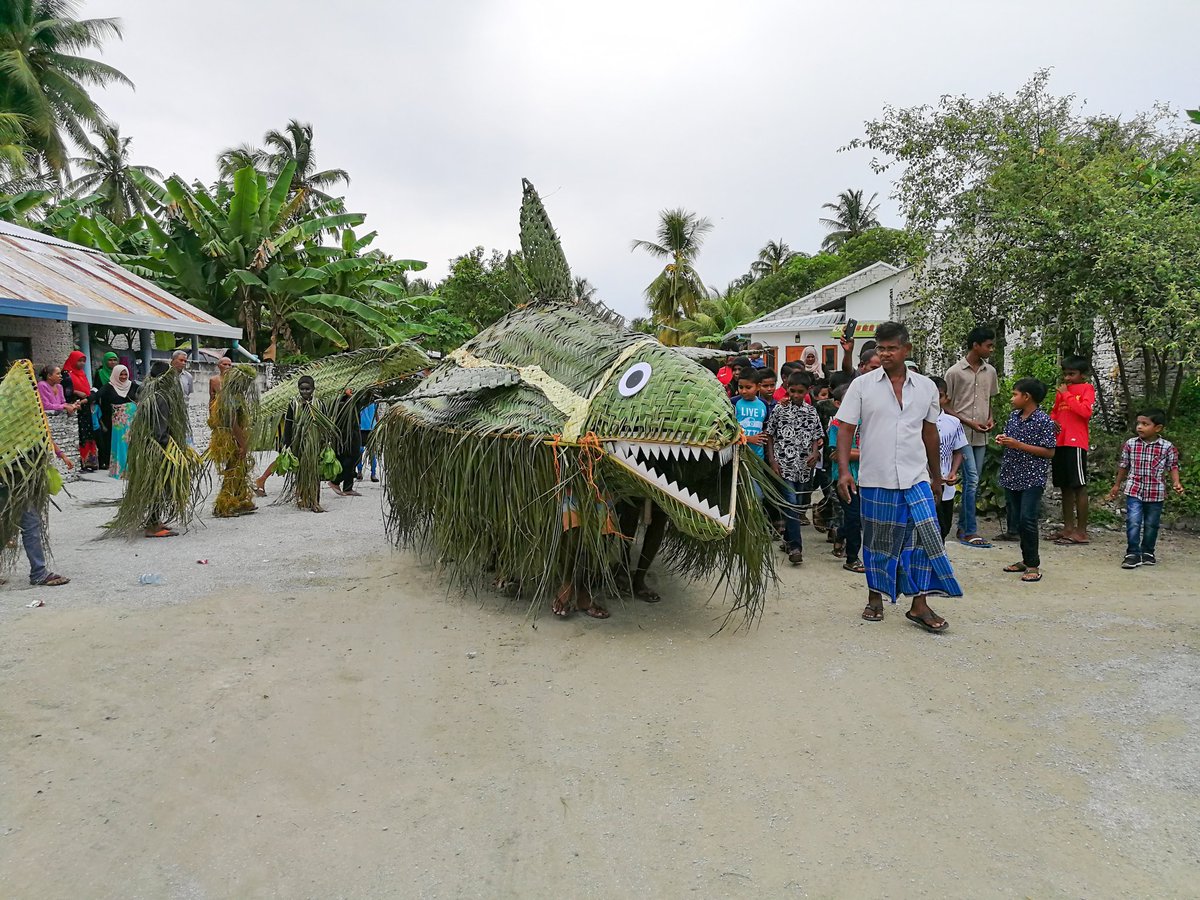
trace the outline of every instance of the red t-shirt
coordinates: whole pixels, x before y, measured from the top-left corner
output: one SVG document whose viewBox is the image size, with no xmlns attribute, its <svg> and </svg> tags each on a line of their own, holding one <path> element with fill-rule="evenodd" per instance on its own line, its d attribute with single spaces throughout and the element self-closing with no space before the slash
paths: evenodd
<svg viewBox="0 0 1200 900">
<path fill-rule="evenodd" d="M 1095 391 L 1092 385 L 1084 383 L 1069 385 L 1057 391 L 1051 417 L 1060 426 L 1055 445 L 1062 447 L 1078 447 L 1086 450 L 1090 447 L 1089 432 L 1089 421 L 1093 413 L 1095 401 Z"/>
<path fill-rule="evenodd" d="M 782 402 L 788 398 L 788 392 L 787 387 L 780 385 L 775 391 L 773 397 L 775 401 Z"/>
</svg>

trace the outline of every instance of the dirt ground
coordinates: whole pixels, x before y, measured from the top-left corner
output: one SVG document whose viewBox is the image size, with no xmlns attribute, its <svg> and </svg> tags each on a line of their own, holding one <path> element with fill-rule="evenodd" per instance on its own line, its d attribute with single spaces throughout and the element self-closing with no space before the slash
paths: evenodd
<svg viewBox="0 0 1200 900">
<path fill-rule="evenodd" d="M 998 571 L 1015 553 L 951 548 L 967 597 L 934 604 L 953 624 L 946 636 L 924 635 L 890 605 L 881 625 L 861 622 L 862 578 L 842 571 L 811 530 L 803 568 L 781 567 L 781 584 L 757 628 L 712 634 L 722 612 L 705 587 L 658 574 L 663 603 L 614 605 L 611 621 L 527 619 L 523 609 L 494 596 L 449 595 L 436 569 L 382 545 L 377 495 L 312 518 L 273 508 L 147 549 L 145 542 L 59 556 L 76 580 L 61 596 L 12 585 L 0 590 L 0 896 L 18 898 L 642 897 L 1197 896 L 1200 877 L 1200 608 L 1196 601 L 1200 540 L 1168 535 L 1156 569 L 1120 571 L 1121 539 L 1108 533 L 1086 548 L 1044 547 L 1046 580 L 1022 586 Z M 152 551 L 165 554 L 166 586 L 89 594 L 88 578 L 135 581 Z M 201 555 L 229 580 L 189 583 Z M 258 554 L 302 576 L 262 575 Z"/>
</svg>

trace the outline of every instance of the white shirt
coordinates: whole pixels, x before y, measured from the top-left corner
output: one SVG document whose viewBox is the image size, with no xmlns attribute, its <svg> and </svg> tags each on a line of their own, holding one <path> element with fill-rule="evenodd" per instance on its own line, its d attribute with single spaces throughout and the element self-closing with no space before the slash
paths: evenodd
<svg viewBox="0 0 1200 900">
<path fill-rule="evenodd" d="M 959 419 L 943 411 L 936 422 L 939 434 L 941 474 L 944 477 L 949 475 L 953 464 L 953 454 L 969 446 L 962 423 Z M 946 484 L 943 489 L 942 501 L 953 500 L 956 492 L 956 485 Z"/>
<path fill-rule="evenodd" d="M 899 405 L 891 383 L 883 367 L 857 377 L 851 383 L 835 416 L 841 422 L 858 423 L 860 457 L 858 482 L 860 486 L 903 490 L 929 479 L 927 454 L 922 436 L 923 423 L 936 423 L 940 413 L 938 392 L 930 378 L 908 370 L 902 389 L 903 407 Z"/>
</svg>

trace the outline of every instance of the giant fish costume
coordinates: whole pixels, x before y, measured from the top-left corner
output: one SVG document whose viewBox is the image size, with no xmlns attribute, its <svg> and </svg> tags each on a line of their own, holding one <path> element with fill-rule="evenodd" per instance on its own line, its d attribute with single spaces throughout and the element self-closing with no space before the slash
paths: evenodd
<svg viewBox="0 0 1200 900">
<path fill-rule="evenodd" d="M 668 515 L 671 525 L 660 555 L 672 569 L 690 577 L 721 577 L 747 621 L 760 613 L 767 585 L 773 579 L 771 531 L 760 502 L 764 492 L 775 496 L 766 464 L 744 448 L 744 438 L 724 389 L 706 368 L 650 337 L 614 324 L 612 315 L 573 298 L 571 274 L 538 195 L 526 180 L 521 215 L 522 261 L 509 260 L 518 293 L 525 303 L 449 355 L 426 379 L 395 404 L 378 425 L 372 442 L 383 458 L 388 532 L 398 544 L 428 550 L 450 565 L 452 574 L 469 585 L 479 585 L 493 572 L 518 580 L 535 605 L 545 601 L 565 579 L 582 579 L 612 587 L 622 539 L 614 534 L 613 505 L 655 503 Z"/>
</svg>

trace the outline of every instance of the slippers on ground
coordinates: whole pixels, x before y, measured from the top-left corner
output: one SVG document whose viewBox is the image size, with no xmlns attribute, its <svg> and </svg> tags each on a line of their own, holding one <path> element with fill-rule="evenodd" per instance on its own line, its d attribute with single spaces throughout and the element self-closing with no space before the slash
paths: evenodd
<svg viewBox="0 0 1200 900">
<path fill-rule="evenodd" d="M 1088 540 L 1082 540 L 1075 538 L 1064 536 L 1053 540 L 1053 544 L 1060 546 L 1085 545 L 1091 542 Z"/>
<path fill-rule="evenodd" d="M 977 535 L 969 538 L 959 538 L 958 542 L 963 545 L 980 549 L 991 549 L 993 544 Z"/>
<path fill-rule="evenodd" d="M 911 610 L 905 612 L 905 616 L 908 620 L 934 634 L 945 632 L 949 626 L 948 622 L 930 610 L 928 614 L 940 621 L 940 624 L 934 624 L 922 616 L 914 615 Z"/>
<path fill-rule="evenodd" d="M 45 579 L 37 583 L 37 586 L 42 586 L 46 587 L 67 585 L 71 580 L 68 578 L 54 573 L 50 573 Z"/>
<path fill-rule="evenodd" d="M 259 497 L 266 497 L 267 493 L 264 488 L 256 486 L 252 488 L 254 494 Z"/>
<path fill-rule="evenodd" d="M 593 604 L 580 610 L 580 611 L 592 618 L 599 619 L 606 619 L 610 617 L 609 611 L 599 606 Z"/>
<path fill-rule="evenodd" d="M 842 565 L 842 568 L 847 571 L 859 574 L 864 574 L 866 570 L 865 566 L 860 562 L 851 563 L 850 561 Z"/>
<path fill-rule="evenodd" d="M 1006 532 L 998 535 L 991 540 L 996 542 L 1015 542 L 1019 541 L 1019 535 Z"/>
<path fill-rule="evenodd" d="M 648 587 L 643 587 L 633 592 L 636 598 L 651 604 L 660 602 L 662 598 L 658 593 Z"/>
<path fill-rule="evenodd" d="M 172 529 L 164 527 L 157 531 L 146 535 L 146 537 L 153 538 L 166 538 L 176 536 L 178 536 L 178 533 Z"/>
<path fill-rule="evenodd" d="M 1036 573 L 1026 572 L 1021 577 L 1020 581 L 1027 583 L 1036 583 L 1043 579 L 1042 573 Z"/>
<path fill-rule="evenodd" d="M 862 619 L 869 622 L 878 622 L 883 620 L 884 616 L 882 605 L 877 608 L 868 604 L 864 609 L 862 613 Z"/>
<path fill-rule="evenodd" d="M 1004 567 L 1002 571 L 1006 573 L 1024 573 L 1028 568 L 1022 563 L 1014 563 L 1014 564 Z"/>
</svg>

